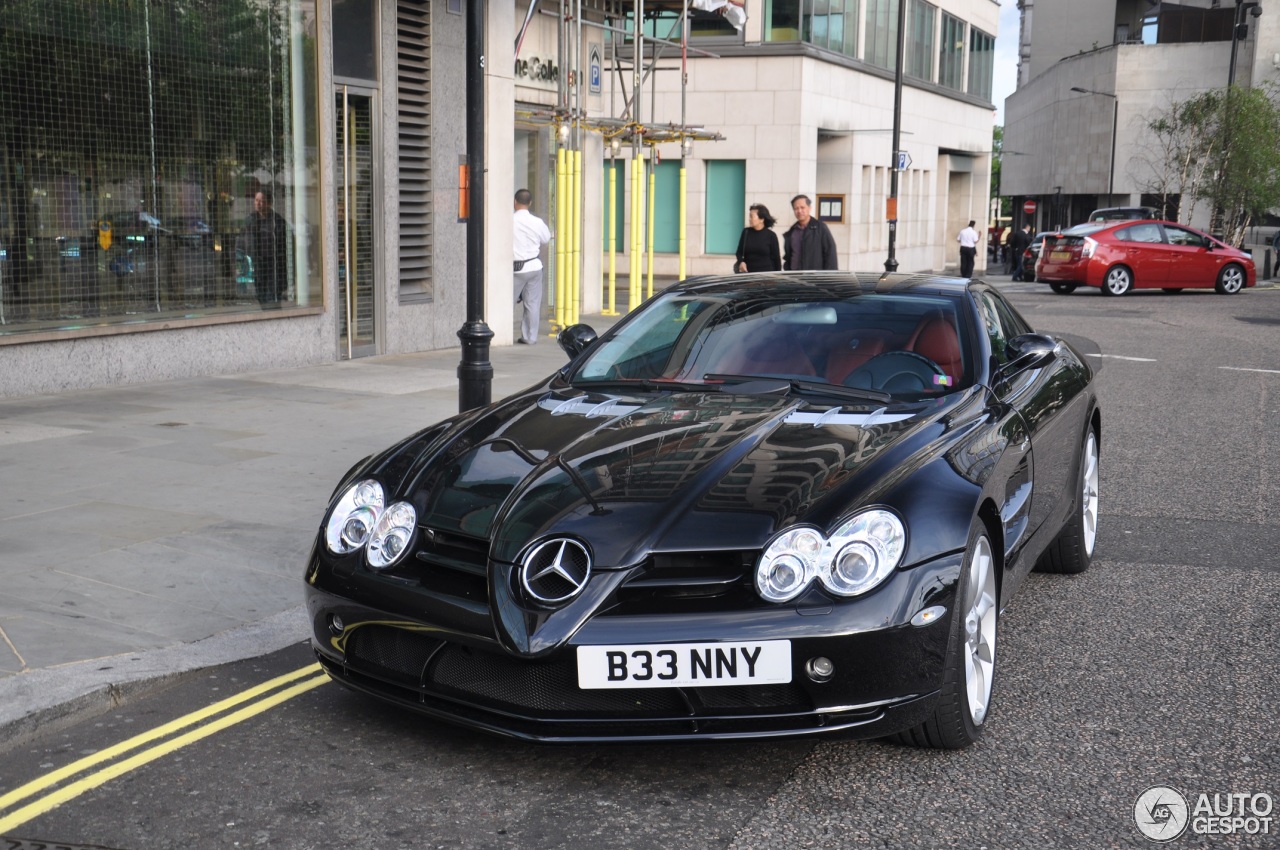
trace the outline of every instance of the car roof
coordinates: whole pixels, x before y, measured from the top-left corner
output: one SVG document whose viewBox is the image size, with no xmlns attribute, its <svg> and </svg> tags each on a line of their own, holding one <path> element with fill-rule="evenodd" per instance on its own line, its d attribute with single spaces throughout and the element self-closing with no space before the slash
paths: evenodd
<svg viewBox="0 0 1280 850">
<path fill-rule="evenodd" d="M 758 297 L 768 291 L 776 295 L 790 298 L 848 296 L 858 291 L 866 293 L 930 294 L 960 297 L 975 281 L 969 279 L 935 274 L 872 272 L 797 271 L 705 276 L 690 278 L 667 288 L 667 292 L 679 291 L 728 293 L 741 291 Z"/>
</svg>

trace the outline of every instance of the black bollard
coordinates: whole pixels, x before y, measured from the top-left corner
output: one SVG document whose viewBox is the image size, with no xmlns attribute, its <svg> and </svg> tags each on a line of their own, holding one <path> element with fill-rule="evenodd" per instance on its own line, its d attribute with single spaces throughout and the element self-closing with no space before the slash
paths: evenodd
<svg viewBox="0 0 1280 850">
<path fill-rule="evenodd" d="M 1264 262 L 1262 279 L 1269 281 L 1272 277 L 1271 249 L 1269 248 L 1264 249 Z"/>
</svg>

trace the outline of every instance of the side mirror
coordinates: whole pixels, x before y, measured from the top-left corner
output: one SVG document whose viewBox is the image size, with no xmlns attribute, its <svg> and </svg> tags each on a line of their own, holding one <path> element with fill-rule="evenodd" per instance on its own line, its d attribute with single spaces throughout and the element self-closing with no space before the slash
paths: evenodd
<svg viewBox="0 0 1280 850">
<path fill-rule="evenodd" d="M 562 350 L 572 359 L 576 357 L 598 338 L 598 335 L 592 327 L 586 324 L 577 324 L 564 329 L 557 335 L 557 341 Z"/>
<path fill-rule="evenodd" d="M 1018 336 L 1008 341 L 1005 347 L 1007 362 L 996 371 L 994 384 L 1026 369 L 1037 368 L 1049 363 L 1056 355 L 1058 342 L 1048 335 L 1032 333 Z"/>
</svg>

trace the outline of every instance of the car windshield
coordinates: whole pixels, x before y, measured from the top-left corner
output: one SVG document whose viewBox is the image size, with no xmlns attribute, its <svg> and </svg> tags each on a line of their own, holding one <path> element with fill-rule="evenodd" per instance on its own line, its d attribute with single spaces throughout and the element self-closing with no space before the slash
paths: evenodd
<svg viewBox="0 0 1280 850">
<path fill-rule="evenodd" d="M 806 290 L 781 292 L 762 287 L 666 293 L 606 338 L 569 378 L 575 386 L 601 388 L 622 386 L 645 390 L 719 389 L 744 392 L 789 392 L 804 395 L 827 395 L 835 399 L 912 400 L 946 394 L 972 384 L 973 371 L 964 323 L 958 321 L 955 297 L 914 292 L 876 292 L 846 287 L 836 292 Z"/>
</svg>

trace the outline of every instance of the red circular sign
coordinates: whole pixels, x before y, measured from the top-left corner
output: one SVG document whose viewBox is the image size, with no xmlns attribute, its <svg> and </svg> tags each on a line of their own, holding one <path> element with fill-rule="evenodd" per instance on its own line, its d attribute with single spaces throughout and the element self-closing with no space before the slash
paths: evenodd
<svg viewBox="0 0 1280 850">
<path fill-rule="evenodd" d="M 1037 208 L 1037 202 L 1034 200 L 1025 200 L 1023 206 L 1023 212 L 1026 214 L 1031 215 L 1035 213 Z"/>
</svg>

